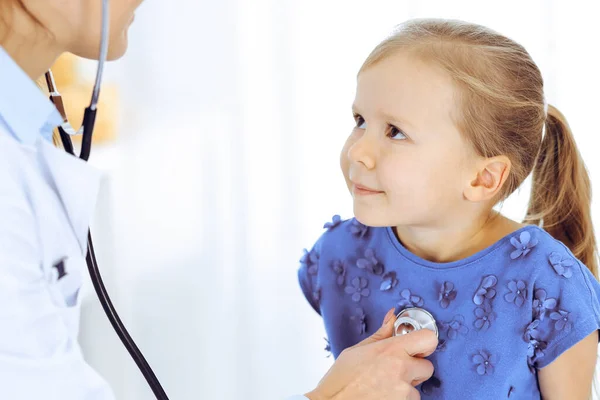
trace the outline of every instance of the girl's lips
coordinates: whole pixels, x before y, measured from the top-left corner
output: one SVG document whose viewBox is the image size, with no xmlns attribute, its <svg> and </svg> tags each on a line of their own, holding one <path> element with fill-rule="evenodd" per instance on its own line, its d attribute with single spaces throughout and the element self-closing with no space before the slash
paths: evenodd
<svg viewBox="0 0 600 400">
<path fill-rule="evenodd" d="M 357 195 L 363 195 L 361 196 L 372 195 L 381 194 L 385 192 L 381 191 L 380 191 L 354 183 L 353 186 L 353 193 Z"/>
</svg>

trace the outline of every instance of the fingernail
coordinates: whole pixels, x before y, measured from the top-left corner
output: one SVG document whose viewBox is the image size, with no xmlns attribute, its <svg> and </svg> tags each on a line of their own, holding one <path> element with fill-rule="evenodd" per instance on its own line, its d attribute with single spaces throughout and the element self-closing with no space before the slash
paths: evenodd
<svg viewBox="0 0 600 400">
<path fill-rule="evenodd" d="M 391 308 L 387 313 L 384 319 L 382 326 L 384 326 L 391 320 L 394 315 L 395 308 Z"/>
</svg>

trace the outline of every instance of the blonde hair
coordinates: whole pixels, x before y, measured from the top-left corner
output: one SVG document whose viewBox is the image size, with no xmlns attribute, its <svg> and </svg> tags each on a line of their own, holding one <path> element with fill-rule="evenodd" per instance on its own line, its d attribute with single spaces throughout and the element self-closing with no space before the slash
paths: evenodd
<svg viewBox="0 0 600 400">
<path fill-rule="evenodd" d="M 527 51 L 518 43 L 483 26 L 456 20 L 414 19 L 402 24 L 373 50 L 361 68 L 360 72 L 402 49 L 424 61 L 434 63 L 448 73 L 456 84 L 458 99 L 454 122 L 463 135 L 470 141 L 478 154 L 484 157 L 504 155 L 511 160 L 511 171 L 497 200 L 504 200 L 519 187 L 533 170 L 533 179 L 530 202 L 524 222 L 539 225 L 555 238 L 561 241 L 597 276 L 597 247 L 591 219 L 591 193 L 589 177 L 565 118 L 556 108 L 545 104 L 543 82 L 540 71 Z"/>
</svg>

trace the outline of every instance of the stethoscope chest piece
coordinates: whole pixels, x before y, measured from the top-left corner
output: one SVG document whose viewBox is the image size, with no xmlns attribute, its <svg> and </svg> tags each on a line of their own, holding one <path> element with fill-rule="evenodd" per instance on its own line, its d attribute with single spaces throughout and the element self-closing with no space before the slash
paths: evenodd
<svg viewBox="0 0 600 400">
<path fill-rule="evenodd" d="M 428 329 L 432 331 L 439 337 L 437 325 L 433 316 L 427 311 L 421 308 L 415 307 L 404 309 L 398 314 L 394 326 L 393 336 L 400 336 L 415 331 L 423 329 Z"/>
</svg>

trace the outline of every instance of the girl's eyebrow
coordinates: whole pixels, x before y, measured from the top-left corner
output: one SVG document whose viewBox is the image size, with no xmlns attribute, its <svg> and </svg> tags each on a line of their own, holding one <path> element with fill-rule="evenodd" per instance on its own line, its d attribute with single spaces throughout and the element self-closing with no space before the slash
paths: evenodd
<svg viewBox="0 0 600 400">
<path fill-rule="evenodd" d="M 407 127 L 414 130 L 415 128 L 416 127 L 407 120 L 403 118 L 399 118 L 391 113 L 380 110 L 378 110 L 378 114 L 384 119 L 391 122 L 396 122 L 403 126 L 403 127 Z M 353 102 L 352 107 L 352 109 L 353 113 L 361 115 L 363 114 L 359 111 L 359 107 L 357 107 Z"/>
<path fill-rule="evenodd" d="M 404 127 L 408 127 L 409 129 L 414 130 L 415 126 L 409 122 L 409 121 L 404 118 L 399 118 L 391 113 L 383 111 L 379 111 L 380 115 L 385 119 L 389 121 L 393 121 L 397 122 Z"/>
</svg>

